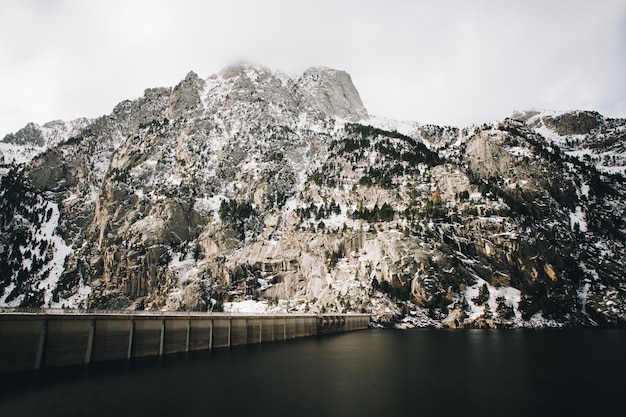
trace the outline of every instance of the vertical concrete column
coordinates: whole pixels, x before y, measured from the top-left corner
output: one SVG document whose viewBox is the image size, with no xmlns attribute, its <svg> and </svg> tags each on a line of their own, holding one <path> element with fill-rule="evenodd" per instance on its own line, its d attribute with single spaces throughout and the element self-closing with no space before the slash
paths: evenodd
<svg viewBox="0 0 626 417">
<path fill-rule="evenodd" d="M 188 319 L 187 322 L 187 326 L 186 343 L 185 352 L 189 352 L 190 345 L 190 341 L 191 323 L 191 319 Z"/>
<path fill-rule="evenodd" d="M 135 320 L 131 318 L 130 322 L 129 337 L 128 344 L 127 359 L 130 359 L 132 356 L 132 351 L 134 335 Z"/>
<path fill-rule="evenodd" d="M 46 317 L 43 322 L 38 344 L 38 348 L 35 360 L 35 364 L 34 369 L 39 370 L 42 364 L 45 347 L 47 335 L 48 321 Z"/>
<path fill-rule="evenodd" d="M 159 356 L 162 356 L 164 351 L 164 347 L 165 327 L 165 320 L 162 320 L 161 325 L 160 343 L 159 348 Z"/>
<path fill-rule="evenodd" d="M 228 321 L 228 339 L 227 346 L 230 347 L 231 345 L 232 324 L 232 316 Z"/>
<path fill-rule="evenodd" d="M 262 343 L 262 337 L 263 323 L 263 319 L 259 320 L 259 343 Z"/>
<path fill-rule="evenodd" d="M 287 319 L 285 318 L 283 318 L 283 340 L 287 340 L 287 323 L 286 325 Z"/>
<path fill-rule="evenodd" d="M 91 325 L 89 331 L 88 341 L 86 350 L 84 363 L 88 365 L 91 361 L 91 359 L 93 348 L 93 343 L 95 332 L 95 320 L 91 320 Z"/>
<path fill-rule="evenodd" d="M 209 342 L 208 349 L 211 350 L 213 346 L 213 332 L 214 322 L 211 318 L 210 323 L 211 321 L 209 337 Z"/>
</svg>

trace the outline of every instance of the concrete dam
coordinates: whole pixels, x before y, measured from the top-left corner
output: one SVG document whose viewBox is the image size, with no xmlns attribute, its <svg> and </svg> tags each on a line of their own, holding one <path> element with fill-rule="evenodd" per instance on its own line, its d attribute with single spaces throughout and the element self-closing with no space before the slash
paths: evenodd
<svg viewBox="0 0 626 417">
<path fill-rule="evenodd" d="M 32 312 L 0 312 L 0 373 L 5 373 L 35 370 L 46 367 L 58 367 L 198 351 L 277 341 L 364 329 L 369 327 L 370 315 L 358 314 L 296 314 L 270 315 L 170 312 L 112 311 L 94 311 L 90 312 L 41 310 Z"/>
</svg>

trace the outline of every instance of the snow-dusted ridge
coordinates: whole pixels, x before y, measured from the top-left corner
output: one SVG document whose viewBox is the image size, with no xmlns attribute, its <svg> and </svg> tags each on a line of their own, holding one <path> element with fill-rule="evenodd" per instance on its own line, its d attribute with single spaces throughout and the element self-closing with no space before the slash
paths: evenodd
<svg viewBox="0 0 626 417">
<path fill-rule="evenodd" d="M 626 122 L 590 112 L 521 112 L 504 121 L 458 129 L 369 116 L 348 73 L 318 66 L 293 77 L 258 65 L 235 65 L 205 79 L 192 72 L 174 88 L 148 89 L 140 99 L 120 103 L 111 114 L 95 120 L 27 127 L 0 144 L 4 157 L 0 183 L 0 248 L 10 256 L 0 262 L 0 305 L 254 312 L 368 312 L 379 326 L 524 327 L 579 325 L 621 325 L 626 321 L 624 289 L 626 189 L 619 178 L 623 176 Z"/>
<path fill-rule="evenodd" d="M 20 131 L 6 135 L 0 142 L 0 164 L 9 165 L 18 165 L 28 163 L 35 157 L 48 149 L 57 145 L 61 142 L 79 133 L 80 130 L 92 122 L 90 119 L 82 118 L 71 121 L 58 121 L 49 122 L 41 126 L 34 123 L 30 123 Z"/>
</svg>

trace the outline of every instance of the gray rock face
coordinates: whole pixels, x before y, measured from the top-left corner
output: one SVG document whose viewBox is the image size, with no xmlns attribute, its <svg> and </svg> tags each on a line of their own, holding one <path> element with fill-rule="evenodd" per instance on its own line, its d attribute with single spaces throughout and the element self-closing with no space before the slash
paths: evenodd
<svg viewBox="0 0 626 417">
<path fill-rule="evenodd" d="M 5 136 L 0 143 L 0 158 L 4 159 L 3 164 L 13 165 L 29 162 L 38 155 L 66 140 L 78 134 L 86 126 L 91 122 L 87 119 L 81 118 L 71 122 L 55 121 L 49 122 L 41 126 L 34 123 L 30 123 L 19 131 Z"/>
<path fill-rule="evenodd" d="M 79 133 L 81 129 L 91 122 L 85 118 L 81 118 L 70 122 L 65 122 L 60 120 L 48 122 L 41 126 L 31 122 L 19 131 L 6 135 L 1 142 L 24 146 L 51 147 Z"/>
<path fill-rule="evenodd" d="M 18 132 L 6 135 L 3 141 L 8 143 L 12 143 L 18 145 L 23 145 L 30 144 L 38 146 L 44 146 L 45 142 L 44 137 L 39 126 L 34 123 L 29 123 L 23 128 L 18 131 Z"/>
<path fill-rule="evenodd" d="M 550 128 L 554 129 L 560 136 L 588 134 L 602 123 L 602 116 L 596 112 L 584 112 L 573 112 L 567 113 L 554 117 L 548 116 L 543 119 L 544 123 Z"/>
<path fill-rule="evenodd" d="M 201 95 L 206 83 L 197 76 L 194 72 L 190 72 L 183 81 L 176 86 L 172 92 L 169 102 L 169 107 L 168 111 L 170 119 L 176 119 L 185 115 L 189 112 L 200 107 L 201 101 Z"/>
<path fill-rule="evenodd" d="M 353 83 L 349 74 L 343 71 L 336 70 L 325 68 L 311 68 L 305 72 L 298 82 L 298 86 L 312 96 L 312 102 L 321 107 L 325 115 L 330 117 L 335 116 L 347 120 L 355 122 L 367 118 L 367 112 Z"/>
<path fill-rule="evenodd" d="M 204 80 L 191 72 L 174 88 L 148 89 L 140 99 L 119 103 L 110 115 L 82 124 L 31 125 L 9 138 L 11 143 L 33 144 L 39 150 L 22 165 L 7 163 L 0 184 L 0 250 L 9 255 L 0 260 L 0 305 L 186 310 L 367 311 L 381 324 L 402 326 L 501 327 L 561 325 L 625 325 L 626 301 L 624 297 L 626 214 L 624 119 L 606 119 L 595 113 L 528 112 L 498 123 L 461 129 L 369 118 L 348 73 L 324 68 L 309 69 L 298 80 L 260 67 L 238 64 Z"/>
</svg>

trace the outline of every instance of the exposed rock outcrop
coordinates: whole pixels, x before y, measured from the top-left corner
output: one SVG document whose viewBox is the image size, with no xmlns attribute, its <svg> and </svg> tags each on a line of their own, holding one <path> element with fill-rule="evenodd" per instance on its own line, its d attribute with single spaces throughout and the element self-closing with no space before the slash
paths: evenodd
<svg viewBox="0 0 626 417">
<path fill-rule="evenodd" d="M 7 256 L 0 260 L 0 305 L 185 310 L 239 310 L 254 301 L 265 311 L 370 312 L 377 323 L 392 326 L 506 327 L 556 325 L 626 324 L 625 269 L 626 211 L 624 119 L 607 119 L 594 112 L 525 112 L 498 123 L 461 129 L 370 118 L 347 72 L 315 67 L 296 79 L 252 65 L 234 65 L 204 80 L 191 71 L 176 87 L 148 89 L 140 99 L 120 103 L 111 114 L 92 121 L 31 125 L 3 140 L 5 157 L 0 185 L 0 247 Z"/>
</svg>

